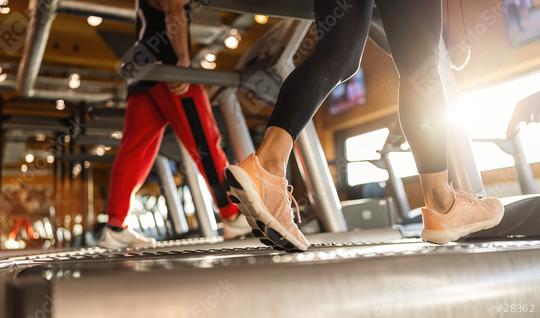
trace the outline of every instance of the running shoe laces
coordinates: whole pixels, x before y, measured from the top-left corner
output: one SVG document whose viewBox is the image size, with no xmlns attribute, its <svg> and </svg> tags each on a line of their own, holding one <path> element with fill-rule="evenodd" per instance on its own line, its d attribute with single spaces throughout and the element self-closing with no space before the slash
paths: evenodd
<svg viewBox="0 0 540 318">
<path fill-rule="evenodd" d="M 296 218 L 297 222 L 293 221 L 295 223 L 301 224 L 302 223 L 299 206 L 297 202 L 292 193 L 294 189 L 292 185 L 287 185 L 287 190 L 289 201 L 289 205 L 296 215 Z M 291 207 L 294 205 L 294 208 Z"/>
<path fill-rule="evenodd" d="M 453 183 L 449 183 L 451 188 L 454 192 L 454 200 L 456 200 L 458 195 L 459 194 L 462 199 L 467 202 L 471 204 L 479 204 L 483 206 L 485 206 L 485 202 L 476 197 L 475 195 L 469 192 L 461 190 L 456 190 L 453 185 Z"/>
</svg>

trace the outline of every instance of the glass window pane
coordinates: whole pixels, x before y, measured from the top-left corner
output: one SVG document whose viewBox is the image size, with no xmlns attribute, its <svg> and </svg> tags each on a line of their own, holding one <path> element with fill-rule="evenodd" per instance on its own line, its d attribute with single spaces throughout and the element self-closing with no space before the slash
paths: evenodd
<svg viewBox="0 0 540 318">
<path fill-rule="evenodd" d="M 530 124 L 523 128 L 520 135 L 526 158 L 529 163 L 535 163 L 540 162 L 540 123 L 533 123 L 535 124 Z"/>
<path fill-rule="evenodd" d="M 482 142 L 472 142 L 472 148 L 476 163 L 480 171 L 492 170 L 507 167 L 514 166 L 514 161 L 512 156 L 505 153 L 496 145 L 494 143 Z"/>
<path fill-rule="evenodd" d="M 458 106 L 450 111 L 450 119 L 456 123 L 461 125 L 467 129 L 471 138 L 505 138 L 505 134 L 509 119 L 510 119 L 517 103 L 524 98 L 538 91 L 540 84 L 540 72 L 493 86 L 460 96 Z"/>
<path fill-rule="evenodd" d="M 348 185 L 352 186 L 374 182 L 379 182 L 388 180 L 388 174 L 386 170 L 378 168 L 372 164 L 368 162 L 356 162 L 347 164 L 347 173 Z"/>
<path fill-rule="evenodd" d="M 381 150 L 389 134 L 389 130 L 385 128 L 377 130 L 363 134 L 353 137 L 347 139 L 345 143 L 346 149 L 346 158 L 348 161 L 371 160 L 380 158 L 380 156 L 376 151 Z"/>
<path fill-rule="evenodd" d="M 389 159 L 396 174 L 398 178 L 402 178 L 411 176 L 418 175 L 418 173 L 412 152 L 393 152 L 389 154 Z"/>
</svg>

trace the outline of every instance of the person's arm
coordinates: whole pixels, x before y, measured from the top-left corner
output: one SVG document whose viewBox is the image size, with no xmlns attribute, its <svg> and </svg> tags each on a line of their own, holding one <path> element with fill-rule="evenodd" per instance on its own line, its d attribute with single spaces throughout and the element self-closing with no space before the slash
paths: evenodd
<svg viewBox="0 0 540 318">
<path fill-rule="evenodd" d="M 161 0 L 161 4 L 165 15 L 165 19 L 167 35 L 179 60 L 178 64 L 185 67 L 189 66 L 190 59 L 189 52 L 189 42 L 188 38 L 189 28 L 187 14 L 184 7 L 187 1 L 188 0 Z"/>
<path fill-rule="evenodd" d="M 189 26 L 187 13 L 184 7 L 187 1 L 188 0 L 160 0 L 161 5 L 165 15 L 165 20 L 167 35 L 178 59 L 177 66 L 184 67 L 189 67 L 190 63 L 189 44 Z M 189 84 L 185 83 L 170 84 L 169 86 L 172 92 L 176 94 L 184 94 L 189 89 Z"/>
</svg>

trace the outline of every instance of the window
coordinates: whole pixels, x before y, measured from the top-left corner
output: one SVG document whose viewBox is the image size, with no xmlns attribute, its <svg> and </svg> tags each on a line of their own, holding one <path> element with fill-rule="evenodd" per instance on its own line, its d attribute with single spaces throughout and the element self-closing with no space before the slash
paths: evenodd
<svg viewBox="0 0 540 318">
<path fill-rule="evenodd" d="M 391 164 L 398 178 L 403 178 L 418 175 L 418 173 L 413 155 L 410 151 L 406 152 L 393 152 L 388 155 Z"/>
<path fill-rule="evenodd" d="M 449 120 L 467 130 L 471 139 L 492 138 L 505 138 L 508 123 L 518 102 L 528 96 L 538 91 L 540 87 L 540 72 L 507 82 L 461 96 L 458 106 L 449 115 Z M 472 147 L 476 163 L 481 171 L 510 167 L 514 165 L 513 158 L 491 143 L 481 142 L 473 142 Z M 523 128 L 521 132 L 521 137 L 526 156 L 529 163 L 540 162 L 540 125 L 536 123 Z"/>
<path fill-rule="evenodd" d="M 384 128 L 349 138 L 346 141 L 346 157 L 348 161 L 374 160 L 380 158 L 380 154 L 376 152 L 381 150 L 389 134 L 389 130 L 386 128 Z"/>
<path fill-rule="evenodd" d="M 540 87 L 540 72 L 507 82 L 460 96 L 459 103 L 448 115 L 448 119 L 454 125 L 458 125 L 467 130 L 471 139 L 482 139 L 505 138 L 508 123 L 518 102 L 528 96 L 538 91 Z M 388 181 L 388 172 L 375 166 L 368 161 L 380 159 L 381 155 L 377 151 L 382 149 L 389 134 L 387 127 L 345 139 L 345 151 L 347 163 L 347 181 L 349 186 L 359 185 L 374 182 Z M 514 161 L 512 156 L 504 152 L 493 143 L 472 141 L 472 148 L 476 163 L 480 171 L 491 170 L 514 166 Z M 522 128 L 520 136 L 528 163 L 540 163 L 540 123 L 533 123 Z M 396 175 L 401 178 L 418 175 L 412 152 L 392 152 L 388 156 Z M 404 144 L 402 150 L 408 145 Z"/>
<path fill-rule="evenodd" d="M 347 162 L 347 181 L 349 186 L 353 186 L 367 183 L 384 181 L 388 179 L 388 174 L 385 169 L 381 169 L 366 160 L 376 160 L 381 158 L 381 156 L 377 151 L 382 149 L 390 131 L 386 128 L 383 128 L 363 134 L 348 138 L 345 142 L 345 150 Z"/>
<path fill-rule="evenodd" d="M 347 165 L 347 179 L 349 187 L 374 182 L 379 182 L 388 180 L 389 176 L 386 170 L 377 167 L 368 161 L 382 158 L 378 151 L 382 149 L 389 135 L 389 130 L 384 128 L 348 138 L 345 142 Z M 417 175 L 414 159 L 411 152 L 391 152 L 388 156 L 396 175 L 401 178 L 410 176 Z M 408 149 L 408 144 L 403 144 L 402 149 Z"/>
</svg>

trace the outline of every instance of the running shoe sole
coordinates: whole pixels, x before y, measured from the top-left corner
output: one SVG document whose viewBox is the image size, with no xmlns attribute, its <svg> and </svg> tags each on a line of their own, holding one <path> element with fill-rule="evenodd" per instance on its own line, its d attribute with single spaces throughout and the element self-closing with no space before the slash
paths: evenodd
<svg viewBox="0 0 540 318">
<path fill-rule="evenodd" d="M 308 247 L 297 239 L 267 210 L 249 175 L 241 167 L 229 166 L 225 172 L 225 178 L 227 182 L 228 193 L 230 200 L 238 205 L 241 211 L 245 216 L 249 224 L 252 228 L 253 235 L 258 238 L 264 244 L 280 251 L 284 250 L 288 252 L 297 252 L 306 251 Z"/>
<path fill-rule="evenodd" d="M 503 217 L 504 213 L 504 207 L 500 217 L 493 219 L 468 225 L 457 229 L 447 230 L 423 230 L 421 236 L 424 241 L 432 243 L 444 245 L 445 244 L 456 241 L 461 238 L 475 232 L 492 228 L 498 225 L 501 221 Z"/>
</svg>

